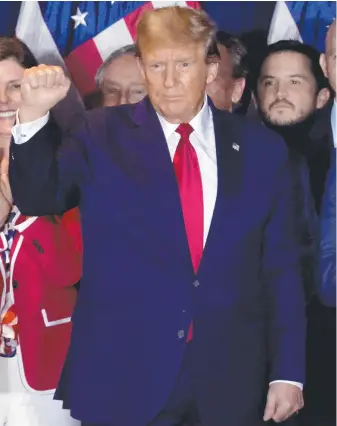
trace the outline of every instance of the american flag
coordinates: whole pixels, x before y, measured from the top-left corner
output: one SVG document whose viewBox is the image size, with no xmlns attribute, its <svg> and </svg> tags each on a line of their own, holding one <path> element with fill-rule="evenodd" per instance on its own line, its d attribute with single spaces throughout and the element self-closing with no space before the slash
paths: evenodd
<svg viewBox="0 0 337 426">
<path fill-rule="evenodd" d="M 136 35 L 136 23 L 143 10 L 176 4 L 192 7 L 199 7 L 199 2 L 189 1 L 182 2 L 166 1 L 145 2 L 141 1 L 90 1 L 74 2 L 68 1 L 22 1 L 16 28 L 16 35 L 27 44 L 39 62 L 65 64 L 68 69 L 77 88 L 82 95 L 89 93 L 95 88 L 94 76 L 99 66 L 113 50 L 134 42 Z M 263 9 L 255 2 L 216 2 L 208 1 L 202 3 L 203 8 L 217 21 L 219 27 L 230 32 L 240 32 L 257 29 L 262 26 L 269 27 L 269 43 L 284 38 L 296 38 L 322 48 L 327 26 L 331 23 L 336 14 L 336 2 L 323 2 L 280 1 L 263 3 Z"/>
<path fill-rule="evenodd" d="M 248 34 L 252 31 L 263 32 L 269 43 L 285 38 L 297 39 L 310 44 L 323 51 L 326 32 L 328 27 L 336 16 L 336 3 L 332 1 L 270 1 L 266 2 L 248 1 L 213 1 L 193 2 L 155 1 L 151 2 L 135 1 L 84 1 L 80 2 L 70 1 L 33 1 L 11 2 L 0 2 L 0 35 L 11 35 L 15 31 L 17 36 L 25 42 L 40 63 L 63 65 L 70 72 L 74 85 L 71 94 L 68 98 L 68 112 L 74 113 L 79 108 L 84 108 L 80 97 L 95 90 L 94 76 L 99 66 L 113 50 L 131 43 L 135 40 L 135 26 L 138 18 L 144 10 L 177 4 L 192 7 L 202 7 L 218 25 L 218 28 L 237 35 Z M 64 115 L 64 105 L 59 113 Z M 249 36 L 245 42 L 251 41 Z"/>
<path fill-rule="evenodd" d="M 26 43 L 40 63 L 51 63 L 65 65 L 68 70 L 77 89 L 82 96 L 92 92 L 95 88 L 95 82 L 94 78 L 98 68 L 111 52 L 119 48 L 134 42 L 136 37 L 136 23 L 144 10 L 176 4 L 194 8 L 199 7 L 198 2 L 189 1 L 183 2 L 162 1 L 158 2 L 124 1 L 91 1 L 73 2 L 69 1 L 59 2 L 50 1 L 46 2 L 27 1 L 22 3 L 16 30 L 17 36 Z"/>
</svg>

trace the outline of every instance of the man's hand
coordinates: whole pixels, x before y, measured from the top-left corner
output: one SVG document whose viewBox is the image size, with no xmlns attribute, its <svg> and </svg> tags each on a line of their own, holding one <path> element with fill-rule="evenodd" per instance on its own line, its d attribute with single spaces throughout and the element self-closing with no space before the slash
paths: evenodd
<svg viewBox="0 0 337 426">
<path fill-rule="evenodd" d="M 21 83 L 21 97 L 22 95 L 21 105 L 19 109 L 19 118 L 21 123 L 33 121 L 46 115 L 48 111 L 64 98 L 66 96 L 71 84 L 70 80 L 65 75 L 61 67 L 53 66 L 40 65 L 25 70 L 23 79 Z"/>
<path fill-rule="evenodd" d="M 272 420 L 276 422 L 281 422 L 285 420 L 301 409 L 304 405 L 303 397 L 301 389 L 297 386 L 292 384 L 277 382 L 270 385 L 267 398 L 267 402 L 264 414 L 264 421 Z"/>
</svg>

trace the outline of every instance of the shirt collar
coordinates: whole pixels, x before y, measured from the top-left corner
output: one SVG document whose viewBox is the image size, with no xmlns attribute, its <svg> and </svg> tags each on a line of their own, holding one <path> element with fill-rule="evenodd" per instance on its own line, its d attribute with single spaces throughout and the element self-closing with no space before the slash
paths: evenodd
<svg viewBox="0 0 337 426">
<path fill-rule="evenodd" d="M 201 109 L 198 113 L 190 122 L 190 124 L 193 128 L 196 133 L 198 138 L 202 141 L 206 139 L 206 132 L 210 122 L 211 114 L 210 108 L 207 100 L 207 96 L 205 96 L 204 104 Z M 176 130 L 178 126 L 177 124 L 173 124 L 168 122 L 164 117 L 157 113 L 157 115 L 161 124 L 166 140 L 168 140 Z"/>
<path fill-rule="evenodd" d="M 336 148 L 337 147 L 336 132 L 336 112 L 337 114 L 336 107 L 336 100 L 335 98 L 331 112 L 331 123 L 333 138 L 334 147 Z"/>
</svg>

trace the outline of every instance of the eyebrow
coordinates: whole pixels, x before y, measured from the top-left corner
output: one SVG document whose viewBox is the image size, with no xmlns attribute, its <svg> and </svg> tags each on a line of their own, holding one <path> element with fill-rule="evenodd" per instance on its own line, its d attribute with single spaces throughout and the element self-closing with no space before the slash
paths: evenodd
<svg viewBox="0 0 337 426">
<path fill-rule="evenodd" d="M 189 56 L 190 57 L 184 57 L 175 59 L 175 61 L 180 62 L 189 62 L 193 61 L 193 57 Z"/>
<path fill-rule="evenodd" d="M 269 75 L 264 75 L 260 77 L 260 80 L 270 79 L 277 78 L 275 76 Z"/>
<path fill-rule="evenodd" d="M 308 80 L 308 79 L 305 75 L 301 74 L 292 74 L 287 77 L 294 78 L 299 78 L 304 80 Z M 270 75 L 263 75 L 260 79 L 260 80 L 273 79 L 277 78 L 276 76 Z"/>
<path fill-rule="evenodd" d="M 105 86 L 110 86 L 110 87 L 112 86 L 120 88 L 121 87 L 119 83 L 115 81 L 108 79 L 104 79 L 103 77 L 102 81 L 102 85 Z"/>
<path fill-rule="evenodd" d="M 308 78 L 306 75 L 300 74 L 293 74 L 288 77 L 295 78 L 299 78 L 305 80 L 309 79 Z"/>
</svg>

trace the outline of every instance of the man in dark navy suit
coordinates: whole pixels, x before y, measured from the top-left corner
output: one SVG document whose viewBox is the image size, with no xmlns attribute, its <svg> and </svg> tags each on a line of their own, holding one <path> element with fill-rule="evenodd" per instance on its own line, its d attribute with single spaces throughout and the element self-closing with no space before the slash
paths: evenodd
<svg viewBox="0 0 337 426">
<path fill-rule="evenodd" d="M 256 98 L 261 115 L 266 126 L 273 129 L 284 138 L 290 150 L 293 161 L 294 183 L 294 192 L 299 207 L 307 205 L 307 214 L 298 216 L 303 225 L 297 227 L 304 242 L 302 269 L 308 304 L 307 309 L 308 326 L 307 339 L 307 377 L 304 395 L 306 403 L 300 417 L 301 423 L 305 426 L 327 426 L 336 424 L 336 319 L 334 310 L 323 307 L 318 300 L 315 291 L 321 296 L 320 286 L 321 282 L 318 276 L 319 218 L 322 213 L 322 202 L 333 146 L 332 128 L 330 122 L 332 104 L 326 101 L 330 95 L 328 82 L 320 65 L 320 53 L 313 47 L 294 40 L 282 40 L 268 46 L 262 56 L 256 83 Z M 322 264 L 334 262 L 328 270 L 332 276 L 335 266 L 336 260 L 330 250 L 329 244 L 323 244 L 327 255 Z M 309 175 L 309 179 L 302 180 L 305 185 L 296 185 L 305 174 Z M 336 232 L 327 232 L 328 241 L 333 240 Z M 333 209 L 327 208 L 328 217 L 333 217 Z M 323 227 L 330 231 L 331 224 L 329 220 Z M 333 62 L 330 58 L 330 70 L 333 71 Z M 329 58 L 333 57 L 333 51 L 329 51 Z M 331 289 L 327 289 L 327 294 L 331 295 Z"/>
<path fill-rule="evenodd" d="M 216 109 L 205 95 L 206 85 L 214 80 L 217 72 L 215 28 L 203 11 L 173 7 L 146 12 L 139 23 L 137 46 L 140 65 L 150 96 L 138 104 L 95 110 L 82 116 L 69 134 L 63 135 L 49 119 L 49 110 L 66 95 L 70 83 L 60 68 L 41 65 L 26 72 L 22 85 L 22 101 L 11 150 L 10 180 L 16 202 L 23 214 L 36 215 L 62 212 L 76 205 L 81 209 L 84 246 L 84 265 L 79 298 L 73 317 L 73 331 L 68 360 L 57 394 L 71 410 L 72 416 L 86 424 L 108 426 L 170 426 L 183 424 L 209 426 L 259 426 L 272 419 L 278 423 L 290 417 L 303 407 L 302 390 L 305 367 L 305 319 L 304 298 L 299 270 L 299 248 L 294 234 L 292 196 L 287 148 L 280 138 L 265 128 Z"/>
</svg>

